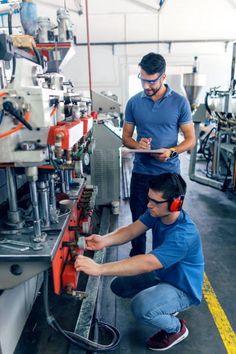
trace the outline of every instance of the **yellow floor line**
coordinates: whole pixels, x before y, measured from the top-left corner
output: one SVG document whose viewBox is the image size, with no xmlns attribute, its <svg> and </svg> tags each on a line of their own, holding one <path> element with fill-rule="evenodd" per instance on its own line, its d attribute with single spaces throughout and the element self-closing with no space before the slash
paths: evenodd
<svg viewBox="0 0 236 354">
<path fill-rule="evenodd" d="M 236 354 L 236 335 L 233 330 L 222 308 L 212 287 L 206 274 L 205 273 L 204 278 L 203 293 L 205 300 L 212 315 L 218 330 L 228 354 Z"/>
</svg>

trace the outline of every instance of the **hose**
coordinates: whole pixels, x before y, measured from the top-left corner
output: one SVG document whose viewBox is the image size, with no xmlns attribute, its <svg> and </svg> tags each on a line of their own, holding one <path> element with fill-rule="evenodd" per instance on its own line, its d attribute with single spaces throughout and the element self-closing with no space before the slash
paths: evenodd
<svg viewBox="0 0 236 354">
<path fill-rule="evenodd" d="M 205 102 L 205 107 L 210 116 L 212 116 L 212 113 L 210 108 L 208 104 L 208 98 L 210 95 L 211 94 L 207 92 L 205 97 L 205 101 L 204 104 Z"/>
<path fill-rule="evenodd" d="M 21 122 L 17 127 L 11 130 L 4 133 L 0 134 L 0 139 L 8 136 L 14 133 L 15 133 L 24 127 L 24 126 Z M 30 112 L 26 112 L 25 115 L 24 119 L 28 122 L 30 118 L 31 115 Z"/>
<path fill-rule="evenodd" d="M 205 150 L 206 146 L 211 134 L 212 134 L 212 132 L 217 128 L 213 127 L 205 136 L 201 142 L 200 147 L 198 153 L 202 153 L 207 160 L 208 158 L 205 154 Z"/>
<path fill-rule="evenodd" d="M 44 274 L 43 295 L 44 305 L 46 316 L 47 321 L 50 326 L 55 330 L 63 335 L 68 341 L 81 348 L 88 351 L 103 352 L 108 352 L 114 350 L 118 345 L 120 341 L 120 334 L 118 330 L 114 327 L 104 322 L 97 322 L 98 327 L 101 329 L 105 329 L 109 335 L 113 338 L 110 344 L 106 345 L 101 344 L 97 343 L 78 334 L 77 333 L 65 330 L 59 325 L 54 316 L 50 314 L 48 300 L 48 271 L 45 271 Z"/>
<path fill-rule="evenodd" d="M 57 112 L 58 108 L 58 107 L 56 104 L 53 109 L 50 113 L 50 116 L 52 116 Z"/>
</svg>

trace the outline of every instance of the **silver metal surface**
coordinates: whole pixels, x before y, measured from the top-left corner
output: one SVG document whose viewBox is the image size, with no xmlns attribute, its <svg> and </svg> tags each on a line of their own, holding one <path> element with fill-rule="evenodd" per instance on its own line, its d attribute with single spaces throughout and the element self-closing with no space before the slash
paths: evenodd
<svg viewBox="0 0 236 354">
<path fill-rule="evenodd" d="M 0 240 L 0 245 L 8 244 L 18 246 L 24 246 L 28 249 L 27 250 L 30 248 L 35 251 L 39 251 L 39 250 L 43 249 L 44 246 L 41 244 L 36 244 L 29 242 L 20 241 L 16 240 L 4 239 L 2 240 Z"/>
<path fill-rule="evenodd" d="M 6 171 L 6 175 L 7 189 L 9 205 L 8 216 L 8 220 L 10 224 L 16 225 L 16 228 L 22 226 L 21 223 L 20 213 L 18 209 L 16 191 L 16 186 L 15 173 L 13 168 L 7 166 Z"/>
<path fill-rule="evenodd" d="M 191 106 L 198 103 L 198 98 L 200 93 L 202 89 L 205 85 L 206 83 L 206 79 L 205 75 L 196 73 L 189 73 L 183 75 L 183 84 L 186 91 L 187 96 Z"/>
<path fill-rule="evenodd" d="M 0 242 L 0 247 L 3 248 L 12 250 L 20 252 L 23 252 L 29 250 L 29 247 L 19 247 L 11 245 L 5 244 L 1 244 Z"/>
<path fill-rule="evenodd" d="M 47 183 L 43 181 L 39 181 L 41 182 L 38 182 L 39 203 L 39 211 L 41 218 L 42 226 L 44 227 L 48 227 L 50 226 L 49 205 L 49 197 L 48 192 L 49 194 Z"/>
<path fill-rule="evenodd" d="M 113 200 L 118 201 L 120 197 L 120 172 L 121 164 L 120 153 L 119 149 L 122 143 L 120 138 L 107 126 L 103 124 L 94 125 L 94 136 L 96 143 L 94 151 L 91 157 L 91 180 L 92 184 L 98 187 L 98 193 L 96 199 L 96 205 L 106 205 L 111 204 Z"/>
<path fill-rule="evenodd" d="M 120 113 L 120 107 L 121 105 L 116 101 L 111 98 L 108 97 L 94 91 L 92 91 L 92 97 L 93 107 L 93 111 L 95 111 L 101 113 Z"/>
</svg>

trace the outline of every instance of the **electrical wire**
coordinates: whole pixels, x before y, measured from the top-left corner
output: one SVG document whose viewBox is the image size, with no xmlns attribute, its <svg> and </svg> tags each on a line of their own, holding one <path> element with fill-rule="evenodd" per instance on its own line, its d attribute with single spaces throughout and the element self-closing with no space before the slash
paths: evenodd
<svg viewBox="0 0 236 354">
<path fill-rule="evenodd" d="M 50 314 L 48 300 L 48 271 L 45 271 L 44 274 L 43 295 L 44 305 L 46 316 L 47 321 L 50 326 L 55 330 L 60 333 L 70 342 L 79 347 L 88 351 L 97 352 L 106 352 L 114 350 L 118 345 L 120 341 L 120 334 L 118 330 L 114 327 L 104 322 L 97 322 L 98 328 L 106 330 L 109 335 L 113 338 L 110 344 L 106 345 L 101 344 L 97 343 L 78 334 L 67 330 L 65 330 L 61 327 L 52 314 Z"/>
</svg>

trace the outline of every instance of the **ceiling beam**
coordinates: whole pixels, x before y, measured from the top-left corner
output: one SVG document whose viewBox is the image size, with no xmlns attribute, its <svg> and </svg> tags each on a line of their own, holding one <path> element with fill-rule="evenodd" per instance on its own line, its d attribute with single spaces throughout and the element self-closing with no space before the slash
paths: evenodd
<svg viewBox="0 0 236 354">
<path fill-rule="evenodd" d="M 158 7 L 155 7 L 147 4 L 143 1 L 139 0 L 126 0 L 126 1 L 136 5 L 140 7 L 144 8 L 149 11 L 153 12 L 157 12 L 158 11 Z"/>
</svg>

